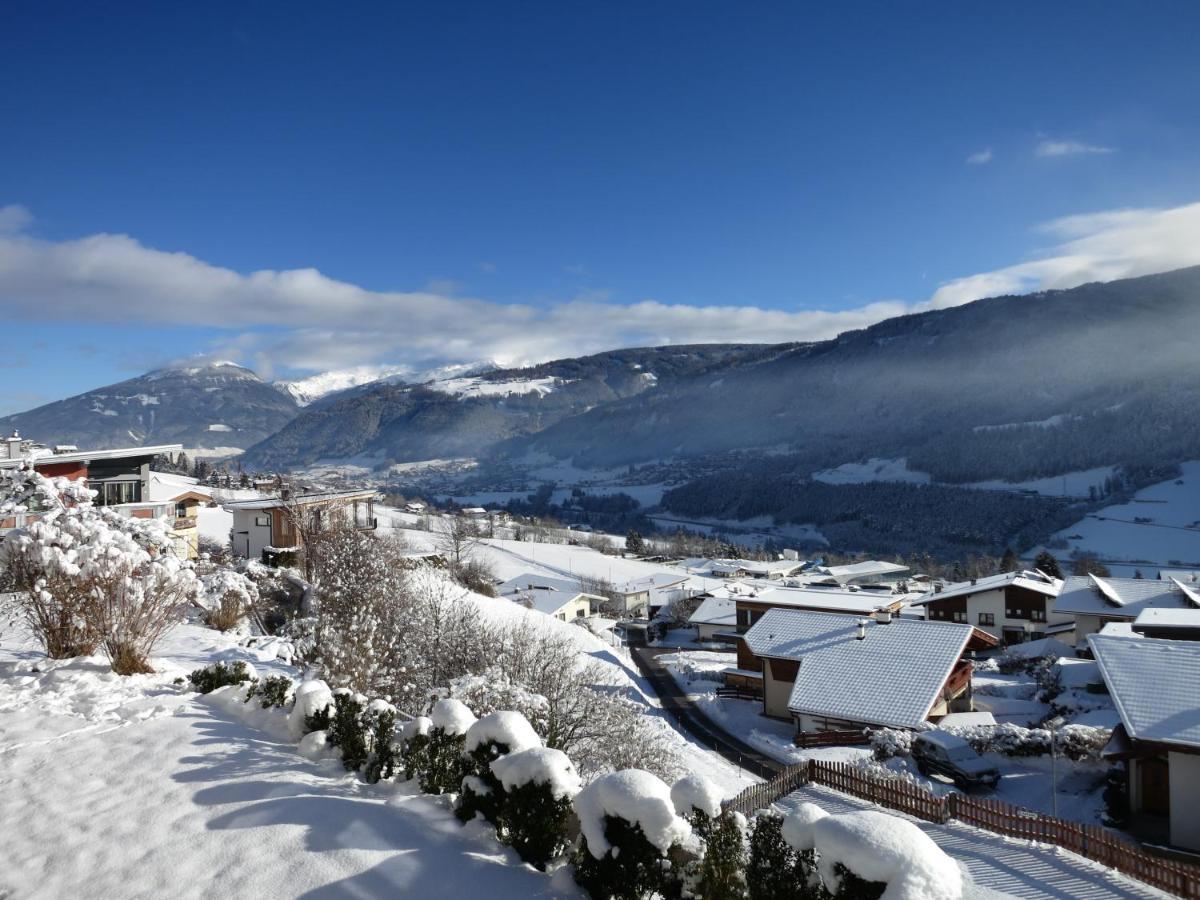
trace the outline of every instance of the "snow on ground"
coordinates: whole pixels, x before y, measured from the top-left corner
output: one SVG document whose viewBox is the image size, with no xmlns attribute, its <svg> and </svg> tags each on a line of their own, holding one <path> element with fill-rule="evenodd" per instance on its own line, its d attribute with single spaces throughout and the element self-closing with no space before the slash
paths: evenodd
<svg viewBox="0 0 1200 900">
<path fill-rule="evenodd" d="M 1082 900 L 1127 900 L 1131 898 L 1158 900 L 1168 895 L 1075 855 L 1055 848 L 1009 838 L 957 823 L 937 825 L 885 809 L 887 813 L 912 821 L 947 853 L 965 867 L 977 888 L 1027 900 L 1056 900 L 1066 897 Z M 878 808 L 867 802 L 817 786 L 808 786 L 788 796 L 775 805 L 787 814 L 803 802 L 814 803 L 831 814 Z M 977 893 L 967 896 L 987 896 Z"/>
<path fill-rule="evenodd" d="M 1105 481 L 1116 469 L 1112 466 L 1104 466 L 1087 470 L 1072 472 L 1050 477 L 1016 482 L 997 480 L 989 480 L 961 485 L 965 487 L 989 490 L 1014 491 L 1032 491 L 1045 496 L 1066 497 L 1088 497 L 1090 487 L 1102 488 Z"/>
<path fill-rule="evenodd" d="M 925 484 L 932 480 L 929 473 L 909 469 L 906 458 L 901 457 L 896 459 L 872 458 L 865 462 L 845 463 L 836 467 L 816 472 L 811 475 L 814 480 L 834 485 L 857 484 L 880 481 Z"/>
<path fill-rule="evenodd" d="M 547 877 L 523 865 L 481 825 L 459 826 L 445 801 L 417 796 L 406 785 L 365 785 L 334 761 L 312 763 L 299 756 L 295 747 L 247 725 L 215 700 L 188 693 L 171 682 L 183 672 L 218 657 L 247 659 L 262 671 L 274 668 L 215 632 L 189 625 L 177 628 L 163 645 L 160 674 L 127 678 L 111 675 L 100 661 L 80 661 L 31 672 L 37 653 L 8 635 L 0 647 L 0 822 L 4 822 L 4 866 L 0 868 L 0 896 L 51 898 L 70 896 L 174 897 L 241 896 L 333 897 L 390 895 L 455 898 L 478 892 L 481 883 L 497 898 L 580 896 L 566 872 Z"/>
<path fill-rule="evenodd" d="M 974 705 L 977 710 L 991 712 L 997 723 L 1010 723 L 1026 727 L 1039 722 L 1051 714 L 1050 705 L 1035 700 L 1040 687 L 1031 675 L 1025 673 L 1003 674 L 999 672 L 979 670 L 973 674 Z"/>
<path fill-rule="evenodd" d="M 534 393 L 543 395 L 553 392 L 558 386 L 570 382 L 553 376 L 531 379 L 516 379 L 505 381 L 495 381 L 478 378 L 457 378 L 434 381 L 427 385 L 431 389 L 456 396 L 461 399 L 483 397 L 506 396 L 512 394 L 520 395 Z"/>
<path fill-rule="evenodd" d="M 197 525 L 200 537 L 216 541 L 223 546 L 229 544 L 230 536 L 233 525 L 233 514 L 219 507 L 212 508 L 202 507 L 197 510 Z"/>
<path fill-rule="evenodd" d="M 1096 554 L 1102 559 L 1149 563 L 1141 567 L 1146 577 L 1155 577 L 1154 567 L 1200 565 L 1200 460 L 1182 463 L 1182 477 L 1152 485 L 1137 492 L 1130 502 L 1106 507 L 1054 535 L 1068 541 L 1068 551 L 1052 551 L 1061 558 L 1076 550 Z"/>
</svg>

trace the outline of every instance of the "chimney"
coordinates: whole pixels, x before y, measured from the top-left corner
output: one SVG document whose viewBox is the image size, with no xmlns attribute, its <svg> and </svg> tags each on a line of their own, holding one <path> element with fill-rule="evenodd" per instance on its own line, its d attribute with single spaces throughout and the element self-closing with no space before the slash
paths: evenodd
<svg viewBox="0 0 1200 900">
<path fill-rule="evenodd" d="M 18 459 L 22 457 L 22 448 L 23 440 L 15 428 L 12 434 L 5 442 L 7 451 L 7 458 L 12 459 Z"/>
<path fill-rule="evenodd" d="M 280 498 L 283 500 L 291 500 L 291 489 L 287 487 L 283 487 L 280 492 Z"/>
<path fill-rule="evenodd" d="M 876 611 L 875 618 L 876 623 L 881 625 L 886 624 L 890 624 L 892 621 L 892 611 L 885 609 Z"/>
<path fill-rule="evenodd" d="M 866 636 L 866 631 L 867 619 L 859 619 L 857 622 L 857 629 L 856 640 L 864 640 Z"/>
</svg>

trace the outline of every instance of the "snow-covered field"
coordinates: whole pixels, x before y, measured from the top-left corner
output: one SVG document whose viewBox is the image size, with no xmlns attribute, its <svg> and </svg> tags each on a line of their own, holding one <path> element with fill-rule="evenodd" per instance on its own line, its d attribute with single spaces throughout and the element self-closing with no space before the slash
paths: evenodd
<svg viewBox="0 0 1200 900">
<path fill-rule="evenodd" d="M 1068 541 L 1068 551 L 1054 551 L 1060 558 L 1075 550 L 1093 553 L 1106 560 L 1124 560 L 1131 564 L 1146 563 L 1142 568 L 1146 577 L 1154 577 L 1156 566 L 1200 566 L 1200 460 L 1183 463 L 1181 477 L 1152 485 L 1136 493 L 1130 502 L 1106 507 L 1058 533 L 1055 537 Z"/>
<path fill-rule="evenodd" d="M 834 485 L 847 484 L 858 484 L 879 481 L 925 484 L 932 480 L 929 473 L 908 469 L 907 459 L 902 457 L 894 459 L 880 458 L 872 458 L 863 463 L 845 463 L 836 467 L 812 473 L 812 479 Z"/>
</svg>

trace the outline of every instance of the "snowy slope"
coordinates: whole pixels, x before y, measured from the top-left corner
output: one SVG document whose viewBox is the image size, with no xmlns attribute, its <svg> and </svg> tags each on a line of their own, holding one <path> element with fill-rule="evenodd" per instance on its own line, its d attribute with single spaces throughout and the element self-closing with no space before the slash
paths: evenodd
<svg viewBox="0 0 1200 900">
<path fill-rule="evenodd" d="M 248 896 L 365 896 L 462 897 L 486 885 L 494 898 L 579 896 L 566 873 L 547 877 L 523 865 L 479 825 L 460 827 L 444 801 L 415 796 L 406 786 L 362 784 L 335 762 L 312 763 L 299 756 L 294 745 L 277 742 L 224 710 L 218 701 L 184 693 L 170 683 L 177 673 L 217 657 L 246 656 L 218 633 L 183 625 L 162 649 L 183 667 L 162 661 L 163 674 L 125 679 L 105 673 L 103 664 L 73 664 L 43 675 L 14 671 L 13 659 L 33 656 L 5 640 L 0 656 L 0 783 L 0 822 L 4 822 L 4 866 L 0 867 L 0 896 L 51 898 L 74 896 L 169 897 Z M 250 658 L 261 671 L 272 666 Z"/>
<path fill-rule="evenodd" d="M 332 394 L 380 381 L 396 383 L 423 384 L 451 379 L 459 379 L 489 371 L 499 367 L 494 361 L 477 362 L 449 365 L 421 371 L 405 365 L 366 365 L 320 373 L 300 379 L 274 382 L 276 387 L 293 397 L 298 405 L 303 407 Z"/>
<path fill-rule="evenodd" d="M 1069 549 L 1052 551 L 1061 558 L 1076 550 L 1093 553 L 1105 560 L 1149 563 L 1144 574 L 1154 578 L 1154 566 L 1200 566 L 1200 460 L 1182 463 L 1182 477 L 1155 484 L 1137 492 L 1132 501 L 1103 508 L 1054 536 L 1067 540 Z"/>
</svg>

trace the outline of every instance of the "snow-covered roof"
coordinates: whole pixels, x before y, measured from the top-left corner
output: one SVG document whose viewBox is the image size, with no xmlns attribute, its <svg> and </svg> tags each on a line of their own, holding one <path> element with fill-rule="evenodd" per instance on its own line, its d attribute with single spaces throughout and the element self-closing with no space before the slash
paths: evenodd
<svg viewBox="0 0 1200 900">
<path fill-rule="evenodd" d="M 534 589 L 505 595 L 507 599 L 547 615 L 555 615 L 566 606 L 581 596 L 586 596 L 580 590 L 568 591 L 545 589 Z"/>
<path fill-rule="evenodd" d="M 324 492 L 296 495 L 288 499 L 278 497 L 228 501 L 222 504 L 223 508 L 230 511 L 241 510 L 253 510 L 333 503 L 376 498 L 378 492 L 372 489 L 365 490 Z"/>
<path fill-rule="evenodd" d="M 1158 575 L 1161 580 L 1166 581 L 1172 579 L 1176 579 L 1190 585 L 1192 584 L 1200 586 L 1200 570 L 1194 569 L 1160 569 Z"/>
<path fill-rule="evenodd" d="M 1074 649 L 1052 636 L 1031 641 L 1010 645 L 1004 650 L 1004 655 L 1024 659 L 1035 659 L 1050 656 L 1057 658 L 1071 655 Z"/>
<path fill-rule="evenodd" d="M 150 476 L 148 502 L 165 502 L 173 500 L 185 494 L 192 493 L 211 498 L 211 490 L 206 486 L 202 485 L 194 478 L 173 473 L 155 472 L 151 471 Z"/>
<path fill-rule="evenodd" d="M 800 666 L 788 705 L 793 712 L 899 727 L 916 727 L 924 722 L 933 703 L 964 651 L 974 629 L 968 624 L 895 618 L 888 625 L 850 615 L 796 610 L 774 609 L 767 612 L 744 636 L 748 648 L 758 656 L 799 660 Z M 865 637 L 858 640 L 859 622 L 864 623 Z"/>
<path fill-rule="evenodd" d="M 1132 638 L 1141 638 L 1143 635 L 1136 633 L 1132 630 L 1132 621 L 1122 621 L 1120 622 L 1109 622 L 1104 624 L 1098 633 L 1105 636 L 1127 639 Z"/>
<path fill-rule="evenodd" d="M 712 596 L 705 599 L 689 618 L 689 623 L 693 625 L 704 624 L 726 626 L 736 625 L 736 601 L 730 598 L 722 596 Z"/>
<path fill-rule="evenodd" d="M 964 728 L 984 726 L 993 726 L 997 724 L 992 712 L 986 711 L 972 711 L 950 713 L 942 717 L 938 722 L 938 728 Z"/>
<path fill-rule="evenodd" d="M 1166 608 L 1147 608 L 1140 612 L 1131 627 L 1134 631 L 1146 628 L 1200 629 L 1200 609 L 1194 608 L 1188 609 Z"/>
<path fill-rule="evenodd" d="M 747 596 L 744 600 L 776 606 L 868 615 L 883 607 L 888 607 L 894 604 L 898 598 L 890 594 L 883 595 L 865 591 L 852 591 L 835 589 L 778 587 L 758 591 L 757 595 Z"/>
<path fill-rule="evenodd" d="M 11 468 L 31 460 L 35 463 L 35 467 L 68 462 L 87 462 L 95 460 L 116 459 L 180 453 L 183 448 L 181 444 L 169 444 L 117 449 L 72 451 L 64 453 L 52 453 L 5 459 L 0 459 L 0 467 Z"/>
<path fill-rule="evenodd" d="M 576 596 L 583 591 L 579 580 L 565 577 L 529 572 L 524 572 L 501 583 L 496 589 L 498 594 L 503 596 L 519 592 L 534 590 L 556 590 L 566 592 L 573 591 Z"/>
<path fill-rule="evenodd" d="M 683 573 L 675 572 L 658 572 L 631 580 L 615 589 L 625 594 L 631 594 L 645 592 L 681 584 L 689 580 L 689 576 Z"/>
<path fill-rule="evenodd" d="M 1054 612 L 1078 615 L 1094 615 L 1134 619 L 1146 608 L 1196 608 L 1179 585 L 1171 581 L 1124 578 L 1103 578 L 1093 575 L 1068 577 L 1054 605 Z"/>
<path fill-rule="evenodd" d="M 1194 688 L 1200 681 L 1200 642 L 1165 640 L 1132 640 L 1104 635 L 1090 635 L 1089 643 L 1125 728 L 1131 738 L 1200 749 L 1200 706 Z"/>
<path fill-rule="evenodd" d="M 855 579 L 867 577 L 881 577 L 889 575 L 898 575 L 909 571 L 909 567 L 901 564 L 875 560 L 868 560 L 862 562 L 838 566 L 818 566 L 815 571 L 833 578 L 842 583 L 846 583 Z"/>
<path fill-rule="evenodd" d="M 968 596 L 979 593 L 1002 589 L 1011 586 L 1023 588 L 1052 597 L 1057 595 L 1063 587 L 1063 582 L 1036 571 L 1018 571 L 979 578 L 974 581 L 962 582 L 950 585 L 939 591 L 930 591 L 914 602 L 914 605 L 955 597 Z"/>
<path fill-rule="evenodd" d="M 524 573 L 497 586 L 498 595 L 548 615 L 554 615 L 567 605 L 581 596 L 596 599 L 602 599 L 583 591 L 580 582 L 563 577 L 544 575 L 533 573 Z"/>
<path fill-rule="evenodd" d="M 726 576 L 744 573 L 763 576 L 790 574 L 806 565 L 806 561 L 796 560 L 766 560 L 689 558 L 680 562 L 681 567 L 693 574 L 703 574 L 710 573 Z"/>
</svg>

